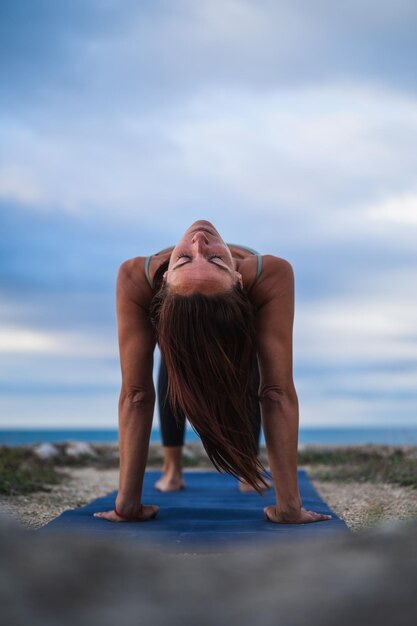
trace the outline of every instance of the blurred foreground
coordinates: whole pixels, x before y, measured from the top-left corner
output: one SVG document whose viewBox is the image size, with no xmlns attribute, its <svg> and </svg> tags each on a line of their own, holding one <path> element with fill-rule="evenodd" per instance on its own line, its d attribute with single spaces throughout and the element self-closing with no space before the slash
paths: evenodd
<svg viewBox="0 0 417 626">
<path fill-rule="evenodd" d="M 0 561 L 3 574 L 0 578 L 0 591 L 2 623 L 12 626 L 57 626 L 104 626 L 140 624 L 164 626 L 205 626 L 223 624 L 245 626 L 256 624 L 263 626 L 349 626 L 356 624 L 386 626 L 411 626 L 417 623 L 417 521 L 379 524 L 371 531 L 263 546 L 225 555 L 168 554 L 128 540 L 106 540 L 65 534 L 45 537 L 21 528 L 10 518 L 0 515 Z"/>
</svg>

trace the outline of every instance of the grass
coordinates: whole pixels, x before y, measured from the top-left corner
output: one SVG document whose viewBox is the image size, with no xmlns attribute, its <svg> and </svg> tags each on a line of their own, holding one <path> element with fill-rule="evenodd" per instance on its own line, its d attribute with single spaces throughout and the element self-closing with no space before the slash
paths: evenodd
<svg viewBox="0 0 417 626">
<path fill-rule="evenodd" d="M 43 461 L 37 458 L 30 449 L 4 446 L 0 448 L 0 494 L 7 495 L 18 495 L 30 493 L 34 491 L 50 491 L 49 485 L 59 483 L 66 478 L 65 474 L 58 473 L 51 462 Z"/>
<path fill-rule="evenodd" d="M 391 483 L 409 487 L 417 488 L 417 456 L 415 448 L 392 448 L 388 446 L 379 446 L 377 447 L 361 447 L 322 449 L 309 449 L 299 452 L 299 465 L 308 465 L 312 468 L 309 474 L 313 478 L 328 481 L 380 482 Z"/>
</svg>

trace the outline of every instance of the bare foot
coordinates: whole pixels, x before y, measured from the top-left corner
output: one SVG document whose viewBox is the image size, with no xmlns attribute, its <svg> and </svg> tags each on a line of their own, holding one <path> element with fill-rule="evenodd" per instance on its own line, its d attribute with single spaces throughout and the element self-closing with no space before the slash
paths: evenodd
<svg viewBox="0 0 417 626">
<path fill-rule="evenodd" d="M 243 493 L 256 493 L 256 491 L 252 485 L 243 480 L 239 480 L 239 491 Z M 267 483 L 268 487 L 266 487 L 261 483 L 259 483 L 259 487 L 260 486 L 262 491 L 265 491 L 273 487 L 273 482 L 267 479 L 265 479 L 266 484 Z"/>
<path fill-rule="evenodd" d="M 164 492 L 171 492 L 178 491 L 184 488 L 185 484 L 181 474 L 174 474 L 176 475 L 168 474 L 163 474 L 163 476 L 155 483 L 154 487 L 158 490 Z"/>
</svg>

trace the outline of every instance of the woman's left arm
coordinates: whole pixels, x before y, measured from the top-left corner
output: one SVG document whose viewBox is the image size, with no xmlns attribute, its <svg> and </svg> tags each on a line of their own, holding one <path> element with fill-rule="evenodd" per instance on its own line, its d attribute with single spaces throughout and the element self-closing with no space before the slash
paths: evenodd
<svg viewBox="0 0 417 626">
<path fill-rule="evenodd" d="M 261 379 L 259 393 L 263 429 L 265 436 L 269 464 L 274 482 L 277 502 L 275 507 L 269 506 L 264 508 L 265 516 L 271 521 L 282 523 L 304 523 L 331 519 L 329 515 L 322 515 L 303 509 L 299 491 L 297 466 L 299 415 L 298 399 L 293 380 L 293 333 L 294 311 L 294 274 L 291 264 L 286 260 L 270 255 L 265 255 L 265 271 L 261 293 L 266 294 L 258 309 L 256 319 L 257 346 L 260 374 Z"/>
</svg>

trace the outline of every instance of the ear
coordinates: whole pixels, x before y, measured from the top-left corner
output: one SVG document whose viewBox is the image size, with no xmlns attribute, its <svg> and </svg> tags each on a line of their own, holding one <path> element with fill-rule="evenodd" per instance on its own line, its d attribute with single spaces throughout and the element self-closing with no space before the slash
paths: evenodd
<svg viewBox="0 0 417 626">
<path fill-rule="evenodd" d="M 237 271 L 235 271 L 235 275 L 236 279 L 240 284 L 241 288 L 243 288 L 243 279 L 241 273 Z"/>
</svg>

